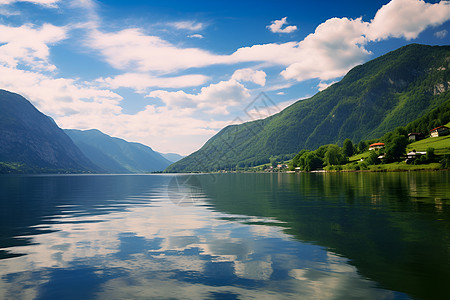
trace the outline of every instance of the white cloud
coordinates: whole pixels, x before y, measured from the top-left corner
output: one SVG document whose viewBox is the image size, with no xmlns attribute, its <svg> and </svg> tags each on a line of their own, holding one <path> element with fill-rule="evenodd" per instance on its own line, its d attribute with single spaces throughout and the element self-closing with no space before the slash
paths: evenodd
<svg viewBox="0 0 450 300">
<path fill-rule="evenodd" d="M 155 150 L 163 152 L 176 152 L 183 155 L 187 155 L 198 149 L 200 145 L 219 131 L 219 130 L 228 123 L 215 121 L 210 118 L 200 118 L 194 115 L 195 110 L 191 108 L 175 107 L 148 105 L 145 109 L 135 114 L 107 114 L 83 113 L 60 117 L 56 119 L 57 123 L 64 128 L 90 129 L 95 128 L 112 136 L 120 137 L 129 141 L 138 142 L 151 146 Z"/>
<path fill-rule="evenodd" d="M 287 17 L 285 17 L 280 20 L 278 20 L 272 21 L 272 24 L 267 26 L 267 27 L 271 32 L 276 33 L 291 33 L 297 30 L 297 26 L 287 26 L 283 28 L 282 27 L 287 24 Z"/>
<path fill-rule="evenodd" d="M 98 6 L 97 2 L 94 0 L 74 0 L 70 2 L 70 8 L 80 9 L 80 11 L 76 11 L 76 16 L 82 16 L 85 20 L 78 24 L 72 25 L 72 28 L 76 29 L 77 28 L 95 30 L 99 27 L 101 23 L 101 19 L 97 12 Z"/>
<path fill-rule="evenodd" d="M 448 31 L 446 30 L 440 30 L 442 31 L 435 32 L 434 36 L 440 39 L 442 39 L 446 37 L 448 33 Z"/>
<path fill-rule="evenodd" d="M 0 0 L 0 5 L 7 5 L 12 4 L 18 2 L 27 2 L 31 3 L 45 6 L 55 8 L 58 6 L 56 4 L 60 1 L 58 0 Z"/>
<path fill-rule="evenodd" d="M 194 74 L 186 75 L 174 77 L 157 77 L 144 73 L 126 73 L 114 77 L 102 78 L 98 79 L 97 82 L 102 83 L 109 87 L 113 89 L 117 89 L 121 87 L 126 87 L 134 89 L 139 92 L 145 92 L 145 90 L 151 87 L 170 88 L 181 88 L 185 87 L 198 86 L 203 84 L 209 79 L 206 75 Z"/>
<path fill-rule="evenodd" d="M 0 65 L 0 86 L 4 89 L 18 93 L 24 96 L 29 100 L 42 112 L 54 118 L 58 125 L 63 128 L 90 129 L 98 129 L 112 136 L 116 136 L 148 145 L 160 151 L 170 152 L 176 149 L 178 153 L 187 154 L 191 153 L 228 123 L 223 121 L 214 121 L 210 116 L 203 113 L 203 117 L 194 114 L 199 110 L 207 111 L 219 107 L 214 105 L 216 99 L 211 99 L 211 103 L 205 103 L 209 97 L 214 97 L 222 94 L 220 90 L 229 85 L 228 98 L 223 95 L 222 101 L 239 94 L 239 86 L 235 87 L 236 92 L 233 93 L 232 83 L 225 84 L 221 83 L 207 87 L 198 95 L 194 95 L 196 108 L 184 107 L 173 102 L 171 106 L 157 107 L 153 105 L 148 105 L 141 111 L 135 114 L 124 114 L 120 105 L 123 98 L 114 92 L 70 79 L 52 77 L 34 72 L 21 70 Z M 231 103 L 222 103 L 225 108 Z"/>
<path fill-rule="evenodd" d="M 313 78 L 319 78 L 322 80 L 327 80 L 339 77 L 343 75 L 351 68 L 367 59 L 370 54 L 363 46 L 367 41 L 363 36 L 367 28 L 367 24 L 360 19 L 353 20 L 345 18 L 334 18 L 328 20 L 317 27 L 315 32 L 309 35 L 302 42 L 291 42 L 280 44 L 269 44 L 257 45 L 241 48 L 230 56 L 235 61 L 260 61 L 275 65 L 280 65 L 288 67 L 281 73 L 285 79 L 293 79 L 301 81 Z"/>
<path fill-rule="evenodd" d="M 290 49 L 285 49 L 285 57 L 290 58 L 296 62 L 291 63 L 282 74 L 286 79 L 295 79 L 299 81 L 314 78 L 318 78 L 322 80 L 328 80 L 342 76 L 351 68 L 367 60 L 370 53 L 364 47 L 367 42 L 383 40 L 392 37 L 402 37 L 409 40 L 415 38 L 429 26 L 437 26 L 450 19 L 450 1 L 445 1 L 435 4 L 429 4 L 419 0 L 393 0 L 381 8 L 371 22 L 363 22 L 362 19 L 332 18 L 321 24 L 317 27 L 315 32 Z M 247 53 L 248 57 L 253 53 Z"/>
<path fill-rule="evenodd" d="M 198 149 L 199 145 L 212 136 L 229 123 L 229 121 L 214 121 L 214 115 L 226 115 L 229 109 L 243 104 L 250 96 L 249 91 L 241 84 L 234 80 L 224 81 L 204 87 L 196 94 L 189 94 L 182 91 L 175 92 L 157 91 L 150 93 L 152 97 L 157 97 L 165 102 L 165 106 L 153 105 L 150 98 L 149 103 L 141 112 L 133 114 L 124 114 L 121 107 L 122 97 L 114 92 L 74 80 L 62 78 L 55 78 L 34 72 L 19 70 L 0 65 L 0 74 L 9 74 L 0 76 L 0 86 L 5 89 L 22 94 L 44 113 L 53 117 L 61 128 L 91 129 L 96 128 L 112 136 L 116 136 L 148 145 L 158 150 L 167 152 L 176 150 L 182 154 L 188 154 Z"/>
<path fill-rule="evenodd" d="M 57 119 L 62 116 L 69 117 L 78 114 L 87 114 L 93 116 L 121 114 L 121 107 L 118 105 L 122 99 L 122 97 L 110 91 L 96 88 L 78 83 L 75 80 L 62 78 L 54 78 L 41 74 L 33 72 L 20 70 L 3 66 L 0 66 L 0 82 L 0 86 L 5 89 L 18 93 L 26 97 L 43 112 Z"/>
<path fill-rule="evenodd" d="M 345 18 L 332 18 L 319 25 L 314 33 L 309 35 L 292 50 L 293 63 L 288 66 L 282 73 L 283 77 L 287 79 L 294 79 L 301 81 L 313 78 L 318 78 L 322 80 L 327 80 L 343 76 L 349 69 L 366 60 L 370 53 L 363 46 L 366 42 L 363 36 L 366 29 L 366 24 L 359 19 L 353 20 Z"/>
<path fill-rule="evenodd" d="M 206 87 L 203 87 L 198 94 L 188 94 L 183 91 L 171 92 L 160 90 L 154 91 L 149 94 L 148 97 L 161 99 L 168 107 L 185 107 L 194 108 L 198 110 L 202 110 L 207 113 L 213 115 L 225 115 L 229 113 L 229 108 L 231 107 L 238 106 L 250 97 L 249 91 L 240 83 L 234 79 L 231 79 L 227 81 L 222 81 L 216 84 L 212 84 Z"/>
<path fill-rule="evenodd" d="M 294 82 L 317 78 L 321 80 L 320 89 L 325 88 L 327 82 L 343 75 L 351 68 L 367 60 L 371 53 L 365 48 L 367 43 L 395 37 L 412 39 L 431 26 L 437 26 L 450 19 L 449 1 L 430 4 L 417 0 L 393 0 L 381 8 L 371 22 L 365 22 L 361 19 L 333 18 L 319 25 L 314 32 L 301 41 L 255 45 L 241 48 L 228 54 L 219 55 L 200 48 L 184 48 L 158 37 L 147 34 L 143 29 L 133 28 L 112 32 L 100 31 L 101 21 L 98 15 L 95 2 L 90 0 L 70 1 L 69 8 L 76 9 L 82 8 L 82 15 L 89 23 L 62 27 L 46 24 L 39 26 L 28 24 L 17 27 L 0 25 L 0 87 L 24 94 L 45 113 L 51 115 L 63 127 L 84 129 L 97 128 L 109 134 L 155 146 L 166 152 L 175 151 L 187 153 L 196 149 L 203 142 L 228 123 L 213 119 L 225 120 L 227 114 L 237 110 L 250 96 L 250 91 L 242 83 L 251 82 L 266 87 L 266 73 L 255 68 L 237 69 L 231 79 L 203 87 L 198 93 L 188 93 L 182 90 L 174 92 L 161 90 L 169 88 L 180 88 L 204 85 L 210 78 L 201 74 L 180 75 L 176 72 L 219 64 L 237 65 L 241 63 L 260 62 L 258 69 L 268 66 L 281 66 L 284 70 L 276 81 L 264 89 L 268 91 L 277 91 L 292 86 Z M 72 79 L 52 77 L 48 72 L 57 68 L 52 64 L 50 46 L 69 38 L 71 42 L 80 42 L 73 36 L 68 36 L 69 30 L 84 29 L 75 33 L 88 34 L 84 41 L 85 46 L 98 52 L 105 61 L 115 68 L 127 72 L 116 76 L 106 75 L 91 84 Z M 124 114 L 121 107 L 122 97 L 111 90 L 127 87 L 164 101 L 165 106 L 153 105 L 154 99 L 148 98 L 149 104 L 141 112 L 134 114 Z M 172 23 L 173 28 L 183 30 L 192 38 L 202 38 L 194 32 L 205 28 L 203 23 L 187 21 Z M 295 26 L 287 26 L 287 17 L 273 22 L 268 28 L 275 32 L 293 32 Z M 51 7 L 63 2 L 49 1 L 26 1 Z M 436 37 L 445 36 L 447 30 L 442 30 Z M 19 2 L 0 0 L 0 4 Z M 161 89 L 149 93 L 151 87 Z M 19 70 L 26 67 L 29 71 Z"/>
<path fill-rule="evenodd" d="M 203 35 L 199 34 L 194 34 L 186 36 L 189 38 L 195 38 L 202 39 L 205 37 Z"/>
<path fill-rule="evenodd" d="M 365 22 L 361 19 L 333 18 L 328 20 L 318 26 L 315 31 L 300 42 L 295 42 L 264 44 L 240 48 L 230 55 L 218 55 L 199 48 L 180 48 L 156 36 L 147 35 L 141 30 L 136 28 L 109 33 L 94 31 L 87 45 L 99 51 L 107 62 L 117 69 L 133 69 L 140 72 L 150 71 L 164 73 L 174 72 L 191 68 L 199 68 L 217 64 L 234 64 L 246 62 L 262 62 L 268 65 L 279 65 L 287 67 L 281 74 L 286 79 L 293 79 L 300 81 L 315 78 L 322 80 L 329 80 L 343 76 L 351 68 L 367 60 L 371 54 L 364 46 L 370 41 L 376 41 L 393 37 L 413 38 L 429 26 L 436 26 L 450 19 L 450 1 L 442 1 L 436 4 L 428 4 L 419 0 L 393 0 L 388 4 L 382 7 L 371 22 Z M 290 27 L 282 28 L 288 19 L 284 18 L 273 22 L 271 29 L 276 31 L 285 30 Z M 177 22 L 179 27 L 192 28 L 199 25 L 194 22 Z"/>
<path fill-rule="evenodd" d="M 237 81 L 239 81 L 252 82 L 261 86 L 265 86 L 266 80 L 266 73 L 263 71 L 258 70 L 258 71 L 248 68 L 244 69 L 242 69 L 236 70 L 232 76 L 232 79 L 234 79 Z"/>
<path fill-rule="evenodd" d="M 330 86 L 337 82 L 338 81 L 334 81 L 330 83 L 323 82 L 321 81 L 318 85 L 318 90 L 321 91 L 325 90 L 326 89 Z"/>
<path fill-rule="evenodd" d="M 377 41 L 393 37 L 399 38 L 402 37 L 408 40 L 417 38 L 420 33 L 428 27 L 433 26 L 437 26 L 442 24 L 450 19 L 450 1 L 443 1 L 433 4 L 427 3 L 421 0 L 393 0 L 380 8 L 371 22 L 367 34 L 367 38 L 373 41 Z"/>
<path fill-rule="evenodd" d="M 25 64 L 32 68 L 50 71 L 54 70 L 55 66 L 51 65 L 48 60 L 50 53 L 48 45 L 54 44 L 67 38 L 67 29 L 63 27 L 59 27 L 49 24 L 45 24 L 40 28 L 36 29 L 27 24 L 19 27 L 11 27 L 3 25 L 0 25 L 0 43 L 3 44 L 0 48 L 0 63 L 8 66 L 15 67 L 20 63 Z"/>
<path fill-rule="evenodd" d="M 203 23 L 192 21 L 181 21 L 177 22 L 167 23 L 167 25 L 168 25 L 175 28 L 180 30 L 197 31 L 202 30 L 205 26 L 205 24 Z"/>
<path fill-rule="evenodd" d="M 127 29 L 114 33 L 104 33 L 94 30 L 86 46 L 99 50 L 109 64 L 118 69 L 134 69 L 141 72 L 149 71 L 172 72 L 196 67 L 197 68 L 219 63 L 226 63 L 226 57 L 212 54 L 207 51 L 195 48 L 179 48 L 168 42 L 156 36 L 145 35 L 140 29 L 135 28 L 133 29 Z"/>
</svg>

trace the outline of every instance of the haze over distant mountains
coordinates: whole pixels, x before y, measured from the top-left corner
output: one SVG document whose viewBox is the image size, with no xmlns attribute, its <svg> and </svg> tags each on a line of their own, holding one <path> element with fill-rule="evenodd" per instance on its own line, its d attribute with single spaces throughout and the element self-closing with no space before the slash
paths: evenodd
<svg viewBox="0 0 450 300">
<path fill-rule="evenodd" d="M 119 138 L 112 137 L 94 129 L 95 130 L 64 130 L 66 134 L 70 137 L 83 153 L 88 158 L 103 170 L 108 173 L 143 173 L 148 172 L 161 171 L 168 167 L 172 162 L 163 157 L 162 155 L 154 151 L 149 147 L 139 143 L 131 143 Z"/>
<path fill-rule="evenodd" d="M 185 156 L 180 155 L 175 153 L 158 153 L 162 156 L 168 160 L 173 163 L 178 161 L 185 157 Z"/>
<path fill-rule="evenodd" d="M 38 111 L 30 102 L 20 95 L 0 89 L 0 173 L 131 173 L 139 173 L 161 171 L 173 163 L 149 147 L 138 143 L 130 143 L 121 139 L 111 137 L 97 130 L 82 131 L 78 130 L 61 130 L 51 118 Z M 173 159 L 177 159 L 176 155 L 169 155 Z"/>
<path fill-rule="evenodd" d="M 171 172 L 210 171 L 257 165 L 269 162 L 271 156 L 291 154 L 296 153 L 303 149 L 313 150 L 324 144 L 341 143 L 348 137 L 354 142 L 379 137 L 399 126 L 405 125 L 450 100 L 450 46 L 429 46 L 413 44 L 401 48 L 354 68 L 339 82 L 308 99 L 299 101 L 280 112 L 267 118 L 251 122 L 226 127 L 213 137 L 199 150 L 169 167 L 166 171 Z"/>
</svg>

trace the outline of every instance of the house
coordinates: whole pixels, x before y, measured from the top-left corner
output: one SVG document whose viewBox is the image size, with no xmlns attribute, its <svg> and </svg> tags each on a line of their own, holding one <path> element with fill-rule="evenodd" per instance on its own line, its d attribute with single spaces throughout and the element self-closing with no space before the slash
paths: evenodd
<svg viewBox="0 0 450 300">
<path fill-rule="evenodd" d="M 407 153 L 406 157 L 407 157 L 405 161 L 407 164 L 411 163 L 418 158 L 424 155 L 426 155 L 426 152 L 417 152 L 414 150 L 410 151 L 412 152 Z"/>
<path fill-rule="evenodd" d="M 409 140 L 417 141 L 421 140 L 425 138 L 425 135 L 423 133 L 419 132 L 420 133 L 409 133 L 408 136 Z"/>
<path fill-rule="evenodd" d="M 369 150 L 378 150 L 384 148 L 385 144 L 383 143 L 374 143 L 370 145 L 369 146 Z"/>
<path fill-rule="evenodd" d="M 438 127 L 431 130 L 430 129 L 430 133 L 431 137 L 436 137 L 448 135 L 450 132 L 449 128 L 445 126 L 440 126 Z"/>
</svg>

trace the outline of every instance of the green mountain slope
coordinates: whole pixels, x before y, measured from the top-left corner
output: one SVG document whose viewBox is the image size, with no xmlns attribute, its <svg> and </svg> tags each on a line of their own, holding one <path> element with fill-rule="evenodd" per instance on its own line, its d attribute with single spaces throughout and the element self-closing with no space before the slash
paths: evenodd
<svg viewBox="0 0 450 300">
<path fill-rule="evenodd" d="M 208 171 L 234 168 L 237 164 L 248 166 L 269 162 L 270 156 L 296 153 L 302 149 L 315 149 L 324 144 L 341 143 L 348 137 L 354 142 L 365 139 L 377 138 L 396 127 L 405 125 L 437 107 L 450 97 L 449 87 L 450 81 L 450 46 L 428 46 L 413 44 L 396 50 L 353 69 L 338 83 L 308 99 L 299 101 L 277 114 L 265 119 L 226 127 L 208 141 L 201 149 L 167 168 L 167 172 Z"/>
<path fill-rule="evenodd" d="M 88 130 L 84 131 L 78 130 L 65 130 L 66 133 L 81 150 L 83 154 L 107 173 L 140 173 L 158 171 L 162 171 L 172 163 L 166 159 L 149 147 L 138 143 L 131 143 L 122 139 L 111 137 L 97 130 Z"/>
<path fill-rule="evenodd" d="M 0 89 L 0 172 L 81 172 L 96 171 L 97 167 L 83 155 L 81 151 L 77 148 L 69 137 L 47 116 L 38 111 L 32 104 L 20 95 Z M 12 170 L 10 166 L 16 166 Z"/>
</svg>

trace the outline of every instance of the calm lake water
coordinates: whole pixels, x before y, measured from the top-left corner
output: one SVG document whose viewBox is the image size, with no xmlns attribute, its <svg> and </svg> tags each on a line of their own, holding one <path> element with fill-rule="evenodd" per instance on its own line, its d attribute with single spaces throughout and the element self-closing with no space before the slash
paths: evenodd
<svg viewBox="0 0 450 300">
<path fill-rule="evenodd" d="M 150 175 L 0 176 L 0 299 L 298 299 L 448 299 L 450 292 L 450 172 L 414 172 L 406 173 L 292 174 Z"/>
</svg>

